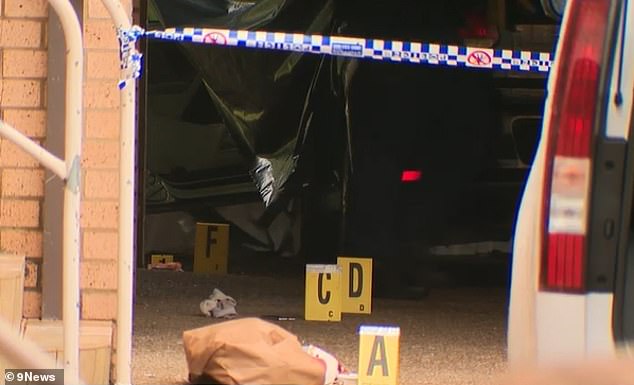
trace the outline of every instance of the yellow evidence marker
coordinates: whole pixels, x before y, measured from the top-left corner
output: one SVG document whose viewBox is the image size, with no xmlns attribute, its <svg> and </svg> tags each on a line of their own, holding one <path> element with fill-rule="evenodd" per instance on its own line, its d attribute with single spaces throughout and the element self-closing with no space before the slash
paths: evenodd
<svg viewBox="0 0 634 385">
<path fill-rule="evenodd" d="M 305 319 L 311 321 L 341 321 L 341 268 L 336 265 L 306 265 L 305 300 Z"/>
<path fill-rule="evenodd" d="M 373 267 L 371 258 L 360 258 L 338 257 L 337 264 L 342 267 L 342 312 L 345 313 L 371 314 L 372 292 L 372 281 Z"/>
<path fill-rule="evenodd" d="M 358 385 L 398 385 L 399 379 L 399 349 L 400 327 L 372 326 L 361 326 L 359 331 L 360 337 L 359 350 Z"/>
<path fill-rule="evenodd" d="M 214 274 L 227 274 L 228 270 L 229 236 L 229 224 L 205 223 L 197 223 L 196 226 L 193 273 Z"/>
<path fill-rule="evenodd" d="M 165 254 L 152 254 L 151 257 L 151 265 L 154 265 L 162 263 L 170 263 L 174 262 L 174 257 L 173 255 Z"/>
</svg>

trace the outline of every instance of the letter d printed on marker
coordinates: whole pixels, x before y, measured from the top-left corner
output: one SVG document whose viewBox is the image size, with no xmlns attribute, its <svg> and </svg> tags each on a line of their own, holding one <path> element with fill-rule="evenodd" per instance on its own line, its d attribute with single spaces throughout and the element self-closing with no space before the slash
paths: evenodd
<svg viewBox="0 0 634 385">
<path fill-rule="evenodd" d="M 342 269 L 342 312 L 345 313 L 371 314 L 372 306 L 372 258 L 359 258 L 339 257 L 336 262 Z"/>
</svg>

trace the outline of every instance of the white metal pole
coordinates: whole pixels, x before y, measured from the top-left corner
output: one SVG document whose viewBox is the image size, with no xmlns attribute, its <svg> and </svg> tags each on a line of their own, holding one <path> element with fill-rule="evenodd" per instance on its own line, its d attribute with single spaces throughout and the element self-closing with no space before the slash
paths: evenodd
<svg viewBox="0 0 634 385">
<path fill-rule="evenodd" d="M 67 167 L 67 178 L 64 191 L 63 238 L 63 310 L 65 383 L 70 384 L 79 383 L 79 344 L 80 292 L 79 284 L 80 270 L 80 187 L 81 173 L 80 169 L 82 134 L 83 44 L 82 39 L 82 30 L 76 13 L 69 0 L 48 0 L 51 6 L 57 14 L 64 31 L 66 50 L 66 76 L 65 131 L 65 159 Z"/>
<path fill-rule="evenodd" d="M 131 385 L 132 335 L 133 283 L 133 264 L 135 224 L 134 220 L 135 198 L 135 146 L 136 138 L 135 119 L 136 97 L 136 84 L 132 81 L 120 91 L 121 104 L 120 161 L 119 248 L 118 271 L 118 301 L 116 355 L 116 385 Z M 101 0 L 112 18 L 117 30 L 129 31 L 132 26 L 129 13 L 118 0 Z M 125 76 L 124 70 L 121 76 Z"/>
<path fill-rule="evenodd" d="M 60 179 L 65 180 L 67 177 L 67 171 L 65 162 L 49 152 L 16 129 L 3 121 L 0 120 L 0 135 L 6 138 L 23 149 L 32 156 L 36 158 L 42 165 L 54 172 Z"/>
</svg>

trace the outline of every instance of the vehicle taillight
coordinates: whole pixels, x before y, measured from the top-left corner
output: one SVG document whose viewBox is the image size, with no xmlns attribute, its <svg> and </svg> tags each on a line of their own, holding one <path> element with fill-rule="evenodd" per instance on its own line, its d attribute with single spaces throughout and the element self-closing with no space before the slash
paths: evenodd
<svg viewBox="0 0 634 385">
<path fill-rule="evenodd" d="M 499 37 L 499 33 L 497 27 L 492 23 L 487 20 L 486 10 L 485 8 L 472 10 L 465 15 L 464 18 L 465 19 L 464 24 L 458 31 L 459 36 L 463 41 L 466 46 L 490 47 L 498 41 Z"/>
<path fill-rule="evenodd" d="M 547 290 L 582 292 L 585 288 L 585 269 L 586 265 L 588 208 L 593 151 L 595 117 L 599 101 L 599 82 L 608 26 L 610 0 L 571 0 L 569 5 L 566 28 L 561 38 L 562 47 L 557 54 L 559 62 L 557 76 L 551 102 L 551 115 L 546 159 L 544 201 L 544 242 L 541 280 L 543 288 Z"/>
<path fill-rule="evenodd" d="M 402 170 L 401 182 L 406 183 L 419 181 L 421 179 L 422 173 L 420 170 L 404 170 L 403 172 Z"/>
</svg>

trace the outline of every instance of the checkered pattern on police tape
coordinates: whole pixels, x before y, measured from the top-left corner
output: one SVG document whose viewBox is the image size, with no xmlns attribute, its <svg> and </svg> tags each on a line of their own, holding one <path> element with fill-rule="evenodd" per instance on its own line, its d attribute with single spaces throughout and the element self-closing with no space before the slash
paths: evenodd
<svg viewBox="0 0 634 385">
<path fill-rule="evenodd" d="M 520 51 L 446 45 L 337 36 L 308 35 L 294 33 L 198 28 L 171 28 L 163 31 L 148 31 L 144 33 L 149 38 L 207 44 L 276 50 L 370 59 L 388 61 L 461 67 L 485 68 L 514 71 L 549 72 L 552 62 L 552 54 L 545 52 Z"/>
</svg>

